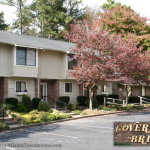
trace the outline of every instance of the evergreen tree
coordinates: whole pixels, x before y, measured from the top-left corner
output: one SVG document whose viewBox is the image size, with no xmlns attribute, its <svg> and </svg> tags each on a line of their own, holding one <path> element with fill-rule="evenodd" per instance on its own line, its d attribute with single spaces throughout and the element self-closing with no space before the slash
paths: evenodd
<svg viewBox="0 0 150 150">
<path fill-rule="evenodd" d="M 8 26 L 9 25 L 5 23 L 4 17 L 4 13 L 2 11 L 0 14 L 0 30 L 7 30 Z"/>
</svg>

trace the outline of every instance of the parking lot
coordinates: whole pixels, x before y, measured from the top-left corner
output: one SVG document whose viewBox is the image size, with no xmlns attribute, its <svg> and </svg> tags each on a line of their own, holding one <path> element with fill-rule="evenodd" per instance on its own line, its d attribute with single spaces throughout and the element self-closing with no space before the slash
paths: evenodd
<svg viewBox="0 0 150 150">
<path fill-rule="evenodd" d="M 0 149 L 5 150 L 50 150 L 52 149 L 57 150 L 61 149 L 62 150 L 149 150 L 150 148 L 150 147 L 146 146 L 136 147 L 126 146 L 128 147 L 120 146 L 114 146 L 113 143 L 113 122 L 116 121 L 150 121 L 150 113 L 134 113 L 132 114 L 123 114 L 102 116 L 82 119 L 75 120 L 64 122 L 57 123 L 48 125 L 29 128 L 12 131 L 8 132 L 0 133 L 0 141 L 1 147 Z M 21 144 L 19 145 L 16 144 Z"/>
</svg>

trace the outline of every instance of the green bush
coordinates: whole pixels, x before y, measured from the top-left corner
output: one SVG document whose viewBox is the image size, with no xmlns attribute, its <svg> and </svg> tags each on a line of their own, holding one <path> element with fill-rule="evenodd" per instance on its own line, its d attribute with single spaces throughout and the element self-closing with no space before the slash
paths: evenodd
<svg viewBox="0 0 150 150">
<path fill-rule="evenodd" d="M 13 110 L 14 106 L 10 104 L 7 104 L 5 108 L 7 110 Z"/>
<path fill-rule="evenodd" d="M 39 117 L 42 122 L 46 122 L 49 121 L 49 113 L 47 112 L 41 112 L 39 116 Z"/>
<path fill-rule="evenodd" d="M 51 110 L 51 109 L 50 105 L 46 102 L 44 102 L 40 101 L 38 107 L 39 112 L 40 111 L 44 111 L 47 112 Z"/>
<path fill-rule="evenodd" d="M 19 103 L 17 108 L 16 111 L 19 112 L 28 112 L 28 110 L 27 105 L 26 107 L 23 103 Z"/>
<path fill-rule="evenodd" d="M 67 107 L 68 110 L 72 111 L 77 109 L 77 105 L 75 104 L 68 104 Z"/>
<path fill-rule="evenodd" d="M 7 125 L 5 124 L 7 123 L 1 122 L 0 123 L 0 130 L 8 129 L 10 127 Z"/>
<path fill-rule="evenodd" d="M 96 95 L 95 99 L 96 99 L 98 105 L 103 105 L 104 103 L 104 98 L 108 96 L 103 94 L 101 95 Z"/>
<path fill-rule="evenodd" d="M 39 102 L 42 100 L 39 98 L 33 98 L 32 101 L 32 108 L 34 109 L 38 109 Z"/>
<path fill-rule="evenodd" d="M 108 98 L 119 99 L 119 96 L 116 94 L 110 94 L 109 93 Z"/>
<path fill-rule="evenodd" d="M 30 97 L 27 95 L 22 95 L 22 105 L 23 103 L 25 107 L 26 105 L 27 110 L 30 111 L 31 109 L 32 103 Z"/>
<path fill-rule="evenodd" d="M 77 101 L 79 106 L 86 106 L 87 97 L 85 96 L 77 96 Z"/>
<path fill-rule="evenodd" d="M 17 108 L 18 104 L 18 99 L 13 97 L 9 97 L 11 98 L 6 98 L 6 106 L 7 104 L 12 105 L 12 110 L 15 110 Z"/>
<path fill-rule="evenodd" d="M 82 112 L 79 110 L 75 110 L 71 112 L 74 113 L 78 115 Z"/>
<path fill-rule="evenodd" d="M 96 100 L 94 98 L 92 101 L 92 106 L 93 108 L 97 108 L 98 106 L 98 104 Z M 89 107 L 89 99 L 87 99 L 86 104 L 87 107 Z"/>
<path fill-rule="evenodd" d="M 68 104 L 70 100 L 70 97 L 69 96 L 61 96 L 61 97 L 59 97 L 59 101 L 57 102 L 57 105 L 64 106 L 64 104 L 63 103 Z M 59 101 L 61 101 L 59 102 Z M 62 102 L 62 103 L 61 102 Z"/>
<path fill-rule="evenodd" d="M 137 96 L 133 96 L 128 98 L 128 102 L 129 104 L 136 103 L 140 103 L 140 98 Z"/>
</svg>

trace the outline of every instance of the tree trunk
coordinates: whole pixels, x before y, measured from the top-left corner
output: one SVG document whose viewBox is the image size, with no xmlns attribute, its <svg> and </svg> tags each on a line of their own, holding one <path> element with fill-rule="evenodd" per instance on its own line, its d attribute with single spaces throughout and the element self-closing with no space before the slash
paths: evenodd
<svg viewBox="0 0 150 150">
<path fill-rule="evenodd" d="M 91 109 L 93 109 L 92 105 L 93 93 L 92 88 L 90 88 L 89 91 L 89 109 L 93 110 Z"/>
<path fill-rule="evenodd" d="M 126 99 L 128 103 L 128 99 L 131 95 L 131 86 L 127 85 L 126 86 Z"/>
</svg>

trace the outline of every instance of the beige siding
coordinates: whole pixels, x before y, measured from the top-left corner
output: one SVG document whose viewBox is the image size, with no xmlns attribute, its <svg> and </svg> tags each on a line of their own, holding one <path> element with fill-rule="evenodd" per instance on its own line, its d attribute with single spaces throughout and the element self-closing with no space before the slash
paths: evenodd
<svg viewBox="0 0 150 150">
<path fill-rule="evenodd" d="M 14 50 L 13 46 L 6 45 L 2 44 L 0 44 L 0 76 L 9 76 L 11 75 L 13 70 L 12 71 L 13 67 L 13 48 Z"/>
<path fill-rule="evenodd" d="M 106 92 L 102 92 L 101 85 L 99 86 L 97 91 L 97 95 L 106 94 L 112 94 L 112 82 L 107 82 L 106 85 Z"/>
<path fill-rule="evenodd" d="M 60 80 L 60 85 L 59 83 L 60 89 L 59 87 L 60 91 L 60 96 L 69 96 L 70 98 L 70 103 L 76 104 L 77 102 L 77 96 L 79 96 L 79 86 L 77 82 L 73 80 Z M 72 92 L 68 93 L 65 92 L 65 83 L 72 83 Z"/>
<path fill-rule="evenodd" d="M 38 68 L 34 66 L 33 67 L 31 66 L 14 66 L 14 71 L 13 76 L 24 77 L 37 77 L 38 75 Z"/>
<path fill-rule="evenodd" d="M 43 50 L 39 52 L 39 74 L 40 78 L 51 79 L 63 79 L 65 78 L 66 68 L 66 54 L 64 53 L 49 51 L 45 51 Z"/>
<path fill-rule="evenodd" d="M 35 79 L 29 78 L 9 78 L 8 81 L 8 97 L 20 97 L 16 92 L 16 81 L 25 81 L 26 83 L 27 93 L 31 98 L 35 97 Z"/>
</svg>

